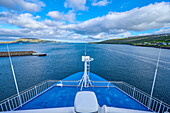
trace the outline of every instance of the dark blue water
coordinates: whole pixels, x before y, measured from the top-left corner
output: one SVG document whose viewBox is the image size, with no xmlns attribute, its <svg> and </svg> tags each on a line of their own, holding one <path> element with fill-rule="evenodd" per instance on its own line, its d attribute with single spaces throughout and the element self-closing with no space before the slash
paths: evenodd
<svg viewBox="0 0 170 113">
<path fill-rule="evenodd" d="M 140 47 L 125 45 L 117 45 L 87 44 L 87 54 L 94 58 L 94 60 L 91 64 L 91 71 L 96 74 L 108 80 L 115 80 L 124 81 L 148 93 L 150 93 L 156 64 L 156 60 L 160 49 L 156 48 Z M 11 51 L 29 50 L 33 50 L 37 52 L 47 53 L 47 56 L 43 57 L 31 56 L 26 56 L 12 57 L 12 59 L 20 91 L 21 91 L 47 79 L 62 79 L 68 76 L 77 72 L 83 71 L 83 62 L 81 62 L 81 56 L 84 55 L 84 44 L 10 44 L 9 47 Z M 160 65 L 158 69 L 158 73 L 156 81 L 155 88 L 153 96 L 164 101 L 170 105 L 170 84 L 169 86 L 170 80 L 170 50 L 162 49 Z M 0 100 L 4 99 L 17 93 L 14 85 L 13 78 L 8 57 L 0 57 Z M 0 51 L 6 51 L 6 45 L 0 45 Z"/>
</svg>

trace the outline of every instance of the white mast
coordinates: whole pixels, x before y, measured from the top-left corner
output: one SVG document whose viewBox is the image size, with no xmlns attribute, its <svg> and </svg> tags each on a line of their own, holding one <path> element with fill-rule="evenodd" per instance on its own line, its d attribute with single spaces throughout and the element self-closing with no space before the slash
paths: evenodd
<svg viewBox="0 0 170 113">
<path fill-rule="evenodd" d="M 9 50 L 8 43 L 7 46 L 8 54 L 11 66 L 12 71 L 15 84 L 17 92 L 18 97 L 20 102 L 21 107 L 22 107 L 22 103 L 19 91 L 16 79 L 14 70 L 12 62 L 11 57 Z"/>
<path fill-rule="evenodd" d="M 93 58 L 90 58 L 90 56 L 86 56 L 86 44 L 85 47 L 85 56 L 82 56 L 82 60 L 84 63 L 84 74 L 82 78 L 80 80 L 79 85 L 79 87 L 81 83 L 81 91 L 84 85 L 85 88 L 91 85 L 92 87 L 91 80 L 89 78 L 90 66 L 90 62 L 94 60 Z"/>
<path fill-rule="evenodd" d="M 154 78 L 152 86 L 150 98 L 149 106 L 150 108 L 151 103 L 151 99 L 153 95 L 154 88 L 157 75 L 158 68 L 160 59 L 161 52 L 161 48 L 160 47 L 158 58 L 156 67 L 155 71 Z"/>
</svg>

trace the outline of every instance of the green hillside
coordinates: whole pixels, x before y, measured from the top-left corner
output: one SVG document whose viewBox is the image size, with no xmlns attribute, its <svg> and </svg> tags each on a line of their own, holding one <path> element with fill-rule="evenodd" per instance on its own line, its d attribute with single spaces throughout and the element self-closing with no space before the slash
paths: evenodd
<svg viewBox="0 0 170 113">
<path fill-rule="evenodd" d="M 9 42 L 0 42 L 0 44 L 14 43 L 60 43 L 56 41 L 53 41 L 45 40 L 34 38 L 22 38 Z"/>
<path fill-rule="evenodd" d="M 138 46 L 144 46 L 159 47 L 163 47 L 170 48 L 170 34 L 160 34 L 158 35 L 152 35 L 142 36 L 130 37 L 126 38 L 112 39 L 99 42 L 93 42 L 91 43 L 100 44 L 126 44 Z"/>
</svg>

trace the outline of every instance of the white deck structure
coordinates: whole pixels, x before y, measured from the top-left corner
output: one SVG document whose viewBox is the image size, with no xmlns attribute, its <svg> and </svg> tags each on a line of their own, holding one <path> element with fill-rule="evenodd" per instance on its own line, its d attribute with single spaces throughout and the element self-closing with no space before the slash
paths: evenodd
<svg viewBox="0 0 170 113">
<path fill-rule="evenodd" d="M 81 91 L 77 92 L 74 102 L 74 111 L 78 113 L 94 113 L 98 112 L 99 105 L 97 99 L 97 98 L 94 92 L 90 91 Z"/>
<path fill-rule="evenodd" d="M 74 111 L 74 107 L 64 107 L 62 108 L 56 108 L 42 109 L 26 110 L 12 111 L 8 111 L 8 112 L 9 113 L 77 113 Z M 118 108 L 112 107 L 108 107 L 104 106 L 100 108 L 99 107 L 99 112 L 97 113 L 150 113 L 152 112 L 144 111 L 134 110 L 128 109 Z M 3 113 L 7 113 L 7 112 L 2 112 Z M 164 112 L 167 113 L 169 112 Z"/>
</svg>

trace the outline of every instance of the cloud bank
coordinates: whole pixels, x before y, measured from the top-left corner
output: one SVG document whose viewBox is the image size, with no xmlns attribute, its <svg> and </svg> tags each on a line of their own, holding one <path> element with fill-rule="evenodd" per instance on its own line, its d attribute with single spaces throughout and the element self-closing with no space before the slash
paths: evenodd
<svg viewBox="0 0 170 113">
<path fill-rule="evenodd" d="M 123 12 L 110 12 L 105 15 L 87 20 L 83 22 L 76 22 L 76 16 L 75 11 L 71 10 L 66 13 L 57 11 L 49 11 L 46 15 L 53 19 L 47 19 L 43 20 L 39 15 L 34 15 L 30 13 L 26 13 L 6 12 L 0 12 L 0 24 L 6 24 L 12 25 L 18 27 L 18 29 L 10 29 L 0 28 L 0 37 L 6 37 L 11 38 L 15 37 L 38 38 L 67 40 L 88 41 L 108 39 L 119 37 L 127 37 L 132 35 L 131 31 L 135 32 L 158 29 L 159 30 L 152 33 L 165 33 L 169 32 L 170 24 L 170 2 L 162 2 L 160 3 L 151 4 L 140 8 L 135 8 L 131 10 Z M 77 0 L 66 0 L 67 7 L 69 7 L 75 10 L 84 10 L 85 6 L 86 0 L 82 0 L 80 3 L 76 3 Z M 78 7 L 81 3 L 82 7 Z"/>
<path fill-rule="evenodd" d="M 106 15 L 101 17 L 94 18 L 78 24 L 73 24 L 64 26 L 65 28 L 76 32 L 77 33 L 85 35 L 97 35 L 101 33 L 114 34 L 118 34 L 123 33 L 129 31 L 143 31 L 151 29 L 156 29 L 161 28 L 170 27 L 170 7 L 169 3 L 161 2 L 163 3 L 159 3 L 151 4 L 147 6 L 140 8 L 136 8 L 129 11 L 118 13 L 120 12 L 110 12 Z"/>
<path fill-rule="evenodd" d="M 46 15 L 49 16 L 55 20 L 62 20 L 70 22 L 74 22 L 75 18 L 76 18 L 76 14 L 74 13 L 72 12 L 74 11 L 69 11 L 68 13 L 64 14 L 63 12 L 61 13 L 58 11 L 51 11 Z"/>
<path fill-rule="evenodd" d="M 41 10 L 41 7 L 45 7 L 45 4 L 42 2 L 38 0 L 33 0 L 30 2 L 29 2 L 22 0 L 0 0 L 0 6 L 5 7 L 9 9 L 11 9 L 21 11 L 27 11 L 36 12 Z"/>
</svg>

